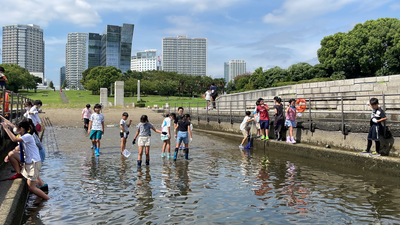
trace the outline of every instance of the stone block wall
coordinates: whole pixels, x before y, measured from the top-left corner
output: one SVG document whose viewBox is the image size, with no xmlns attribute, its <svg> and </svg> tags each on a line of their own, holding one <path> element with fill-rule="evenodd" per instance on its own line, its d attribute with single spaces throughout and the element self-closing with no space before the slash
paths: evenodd
<svg viewBox="0 0 400 225">
<path fill-rule="evenodd" d="M 306 83 L 280 87 L 257 90 L 239 93 L 223 95 L 219 97 L 218 102 L 220 108 L 225 109 L 231 107 L 229 101 L 232 101 L 232 108 L 250 108 L 254 107 L 256 99 L 261 98 L 266 99 L 267 104 L 271 104 L 274 96 L 279 96 L 284 99 L 297 98 L 319 98 L 312 102 L 312 108 L 318 110 L 341 110 L 341 97 L 344 96 L 345 104 L 343 107 L 346 110 L 356 111 L 358 110 L 363 111 L 368 109 L 365 105 L 370 97 L 361 95 L 371 95 L 377 97 L 382 107 L 383 103 L 383 95 L 385 95 L 385 106 L 387 110 L 399 110 L 400 108 L 400 75 L 390 75 L 392 76 L 373 77 L 321 82 Z M 328 99 L 328 97 L 334 97 L 337 96 L 337 99 Z M 386 96 L 392 94 L 399 94 L 395 96 Z"/>
</svg>

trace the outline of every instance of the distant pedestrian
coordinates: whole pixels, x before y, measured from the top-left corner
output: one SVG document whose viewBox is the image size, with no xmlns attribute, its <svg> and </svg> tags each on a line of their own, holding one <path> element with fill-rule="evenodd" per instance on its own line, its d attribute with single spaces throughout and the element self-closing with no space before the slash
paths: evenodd
<svg viewBox="0 0 400 225">
<path fill-rule="evenodd" d="M 289 134 L 287 137 L 287 138 L 286 142 L 289 143 L 295 144 L 296 142 L 293 135 L 293 128 L 297 127 L 296 126 L 296 110 L 295 105 L 296 101 L 295 99 L 291 99 L 290 98 L 288 107 L 286 109 L 286 117 L 285 126 L 289 127 Z"/>
<path fill-rule="evenodd" d="M 84 121 L 84 129 L 87 133 L 88 129 L 89 121 L 90 117 L 93 113 L 93 111 L 89 108 L 91 107 L 90 104 L 87 104 L 85 108 L 82 111 L 81 119 Z"/>
<path fill-rule="evenodd" d="M 168 134 L 162 134 L 161 137 L 162 142 L 163 140 L 163 145 L 162 150 L 161 157 L 171 158 L 173 157 L 170 153 L 170 147 L 171 141 L 170 143 L 171 137 L 171 121 L 174 121 L 176 117 L 176 114 L 174 113 L 170 113 L 172 114 L 167 114 L 162 124 L 161 129 L 162 132 L 166 132 Z M 164 152 L 167 150 L 167 153 Z"/>
<path fill-rule="evenodd" d="M 213 81 L 211 84 L 210 91 L 211 89 L 211 94 L 213 109 L 216 109 L 216 102 L 215 104 L 216 99 L 218 96 L 218 90 Z"/>
<path fill-rule="evenodd" d="M 206 109 L 209 110 L 210 109 L 211 95 L 211 90 L 207 90 L 205 93 L 205 100 L 207 101 L 207 105 Z"/>
<path fill-rule="evenodd" d="M 260 127 L 262 136 L 261 139 L 263 140 L 267 140 L 269 139 L 268 135 L 269 129 L 269 113 L 268 115 L 269 108 L 267 104 L 265 104 L 264 99 L 261 98 L 260 101 L 260 105 L 257 106 L 257 112 L 259 113 L 260 117 Z"/>
<path fill-rule="evenodd" d="M 0 67 L 0 89 L 2 90 L 6 89 L 6 82 L 8 81 L 6 76 L 4 75 L 5 69 L 2 67 Z"/>
<path fill-rule="evenodd" d="M 95 113 L 90 116 L 89 123 L 88 132 L 90 140 L 91 139 L 93 148 L 95 149 L 95 153 L 98 157 L 100 154 L 99 155 L 100 148 L 100 141 L 102 137 L 103 134 L 104 136 L 104 123 L 105 119 L 103 114 L 100 113 L 101 109 L 102 108 L 100 104 L 95 104 L 94 109 Z"/>
<path fill-rule="evenodd" d="M 387 118 L 385 112 L 379 106 L 379 102 L 377 98 L 371 98 L 369 102 L 369 106 L 372 108 L 372 112 L 370 122 L 370 128 L 367 139 L 368 139 L 367 147 L 368 148 L 361 153 L 369 153 L 372 145 L 372 141 L 375 141 L 375 146 L 376 150 L 371 152 L 372 157 L 373 156 L 380 156 L 380 139 L 383 129 L 382 122 L 387 120 Z"/>
<path fill-rule="evenodd" d="M 121 118 L 120 124 L 121 132 L 120 130 L 121 146 L 121 153 L 122 155 L 126 147 L 126 142 L 128 138 L 129 132 L 129 127 L 131 126 L 132 120 L 129 121 L 129 123 L 127 123 L 127 120 L 129 116 L 127 112 L 124 112 L 122 115 L 122 120 Z"/>
<path fill-rule="evenodd" d="M 12 142 L 19 142 L 19 149 L 21 156 L 22 160 L 19 162 L 23 164 L 22 169 L 22 176 L 26 178 L 28 186 L 28 190 L 39 197 L 45 200 L 51 199 L 50 197 L 44 193 L 41 189 L 37 188 L 36 185 L 37 181 L 41 180 L 39 176 L 40 171 L 41 167 L 41 159 L 39 154 L 39 150 L 32 135 L 27 131 L 31 128 L 28 120 L 24 119 L 18 123 L 15 127 L 15 132 L 21 136 L 17 137 L 8 129 L 8 126 L 5 121 L 1 123 Z"/>
<path fill-rule="evenodd" d="M 149 166 L 150 156 L 150 152 L 149 154 L 151 142 L 151 129 L 158 133 L 165 135 L 167 134 L 167 132 L 163 132 L 156 129 L 149 121 L 147 115 L 142 115 L 140 119 L 140 123 L 137 126 L 137 131 L 133 140 L 132 144 L 136 144 L 136 140 L 138 137 L 138 149 L 139 153 L 138 155 L 137 166 L 141 168 L 142 161 L 143 149 L 145 149 L 146 161 L 146 166 Z"/>
<path fill-rule="evenodd" d="M 174 155 L 174 160 L 176 160 L 177 159 L 179 147 L 182 141 L 185 145 L 185 159 L 188 160 L 189 158 L 189 137 L 190 139 L 190 143 L 192 140 L 191 123 L 190 122 L 187 115 L 184 115 L 182 119 L 178 122 L 178 126 L 177 128 L 178 132 L 177 137 L 177 142 Z"/>
<path fill-rule="evenodd" d="M 246 139 L 248 139 L 250 134 L 250 129 L 249 122 L 254 121 L 254 117 L 253 119 L 249 116 L 251 116 L 251 112 L 250 111 L 246 111 L 245 114 L 245 116 L 240 126 L 240 129 L 243 135 L 243 139 L 240 145 L 239 146 L 240 149 L 242 149 L 244 148 L 243 145 Z"/>
<path fill-rule="evenodd" d="M 275 102 L 274 109 L 275 107 L 274 122 L 275 140 L 277 141 L 281 141 L 282 139 L 281 132 L 284 125 L 283 107 L 281 98 L 280 98 L 277 96 L 275 96 L 274 99 L 274 104 Z"/>
</svg>

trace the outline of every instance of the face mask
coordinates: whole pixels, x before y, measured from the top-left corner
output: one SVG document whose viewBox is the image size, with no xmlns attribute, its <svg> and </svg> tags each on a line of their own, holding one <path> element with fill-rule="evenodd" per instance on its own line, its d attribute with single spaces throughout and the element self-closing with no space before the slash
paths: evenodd
<svg viewBox="0 0 400 225">
<path fill-rule="evenodd" d="M 29 110 L 29 108 L 27 107 L 25 107 L 25 110 Z"/>
<path fill-rule="evenodd" d="M 18 133 L 16 126 L 15 128 L 14 126 L 13 131 L 15 134 L 19 134 L 19 131 Z"/>
</svg>

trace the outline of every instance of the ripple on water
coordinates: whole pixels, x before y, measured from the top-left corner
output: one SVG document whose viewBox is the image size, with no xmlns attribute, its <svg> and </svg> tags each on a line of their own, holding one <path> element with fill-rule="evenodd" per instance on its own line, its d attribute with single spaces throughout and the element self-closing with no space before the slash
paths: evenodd
<svg viewBox="0 0 400 225">
<path fill-rule="evenodd" d="M 136 168 L 136 149 L 132 149 L 133 155 L 126 159 L 119 154 L 118 140 L 110 141 L 119 131 L 105 132 L 107 136 L 102 143 L 103 148 L 101 157 L 93 157 L 91 150 L 85 147 L 88 140 L 76 130 L 56 129 L 58 139 L 61 135 L 76 138 L 76 143 L 61 142 L 60 147 L 61 153 L 49 154 L 43 166 L 41 177 L 49 183 L 51 200 L 36 206 L 28 202 L 25 221 L 26 224 L 108 224 L 143 224 L 147 223 L 166 224 L 216 223 L 221 224 L 260 224 L 264 223 L 281 224 L 313 223 L 322 224 L 353 223 L 399 223 L 400 207 L 396 199 L 400 199 L 399 181 L 391 177 L 383 179 L 381 175 L 375 176 L 355 170 L 323 165 L 312 161 L 271 152 L 265 155 L 264 149 L 242 152 L 229 140 L 218 140 L 214 137 L 197 135 L 191 153 L 192 160 L 187 161 L 180 158 L 177 162 L 159 157 L 161 141 L 154 137 L 152 143 L 150 167 Z M 260 159 L 267 156 L 270 162 Z"/>
</svg>

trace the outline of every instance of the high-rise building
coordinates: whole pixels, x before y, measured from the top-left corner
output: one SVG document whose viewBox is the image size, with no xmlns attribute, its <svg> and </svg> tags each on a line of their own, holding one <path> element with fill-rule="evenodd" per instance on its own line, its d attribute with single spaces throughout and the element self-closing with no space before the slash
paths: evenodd
<svg viewBox="0 0 400 225">
<path fill-rule="evenodd" d="M 207 38 L 189 38 L 185 35 L 181 35 L 177 37 L 169 37 L 163 38 L 162 43 L 162 54 L 163 56 L 162 67 L 164 71 L 173 71 L 184 74 L 193 75 L 207 75 Z"/>
<path fill-rule="evenodd" d="M 131 70 L 134 71 L 142 71 L 157 70 L 157 50 L 153 49 L 155 50 L 146 50 L 143 52 L 137 52 L 136 55 L 131 57 Z"/>
<path fill-rule="evenodd" d="M 229 62 L 224 62 L 224 78 L 226 82 L 226 84 L 228 84 L 230 80 L 229 79 Z"/>
<path fill-rule="evenodd" d="M 238 75 L 241 75 L 246 73 L 246 62 L 243 60 L 230 60 L 229 62 L 225 62 L 224 65 L 224 77 L 227 83 L 232 80 L 234 80 L 232 79 Z"/>
<path fill-rule="evenodd" d="M 101 46 L 101 35 L 96 33 L 89 33 L 88 38 L 88 68 L 100 66 L 100 62 Z"/>
<path fill-rule="evenodd" d="M 60 85 L 59 83 L 61 89 L 62 86 L 66 76 L 65 75 L 65 66 L 62 66 L 60 69 Z"/>
<path fill-rule="evenodd" d="M 2 63 L 13 64 L 17 64 L 22 67 L 26 69 L 31 73 L 37 76 L 42 78 L 42 82 L 44 82 L 44 57 L 45 53 L 44 48 L 43 31 L 39 26 L 31 24 L 27 25 L 20 24 L 11 25 L 3 26 L 2 55 Z"/>
<path fill-rule="evenodd" d="M 65 74 L 65 78 L 67 81 L 68 87 L 70 88 L 74 87 L 78 89 L 83 89 L 83 85 L 79 82 L 82 80 L 82 73 L 86 70 L 87 66 L 87 56 L 88 58 L 87 49 L 87 41 L 88 33 L 68 33 L 68 41 L 66 45 L 66 59 Z"/>
<path fill-rule="evenodd" d="M 121 26 L 107 25 L 105 29 L 101 35 L 96 33 L 89 33 L 88 44 L 88 67 L 105 66 L 103 67 L 113 66 L 120 69 L 123 73 L 131 68 L 131 53 L 134 25 L 132 24 L 125 24 L 125 23 Z"/>
</svg>

